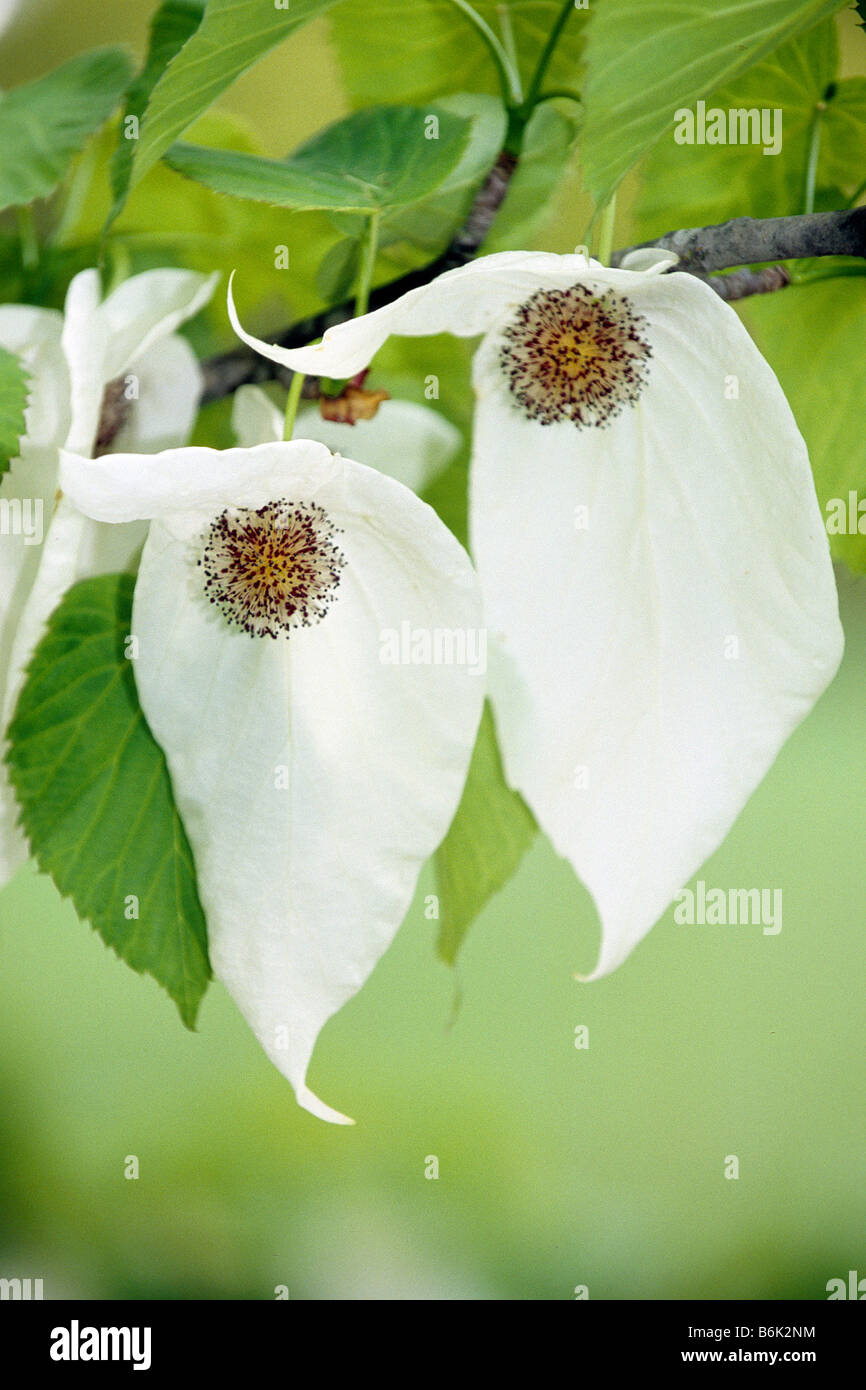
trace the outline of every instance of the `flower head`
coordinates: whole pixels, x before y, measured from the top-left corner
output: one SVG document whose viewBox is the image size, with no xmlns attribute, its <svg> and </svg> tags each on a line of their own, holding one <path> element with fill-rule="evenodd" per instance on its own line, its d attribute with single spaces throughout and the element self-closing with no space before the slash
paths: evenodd
<svg viewBox="0 0 866 1390">
<path fill-rule="evenodd" d="M 632 308 L 626 296 L 612 289 L 598 294 L 579 283 L 562 290 L 537 290 L 516 312 L 503 330 L 500 364 L 512 394 L 525 416 L 545 425 L 568 420 L 578 427 L 606 424 L 625 407 L 636 402 L 647 380 L 647 363 L 653 352 L 645 334 L 648 325 Z"/>
<path fill-rule="evenodd" d="M 139 522 L 123 527 L 104 527 L 80 514 L 67 498 L 58 495 L 59 450 L 64 446 L 86 455 L 107 447 L 147 452 L 183 443 L 193 427 L 202 377 L 191 347 L 174 331 L 208 301 L 217 279 L 179 270 L 152 270 L 130 278 L 102 299 L 98 272 L 87 269 L 72 279 L 63 313 L 29 306 L 0 306 L 0 344 L 21 357 L 30 375 L 30 396 L 20 454 L 0 483 L 0 499 L 37 508 L 44 528 L 38 545 L 25 535 L 4 536 L 0 545 L 0 734 L 5 730 L 13 713 L 25 669 L 50 614 L 72 583 L 89 576 L 129 568 L 141 547 L 147 528 Z M 0 767 L 0 885 L 26 859 L 27 847 L 17 824 L 17 808 L 4 770 Z M 110 444 L 100 436 L 107 391 L 109 409 L 116 432 Z"/>
<path fill-rule="evenodd" d="M 508 779 L 524 796 L 542 827 L 592 891 L 603 925 L 596 977 L 621 963 L 722 839 L 781 748 L 836 672 L 843 646 L 832 567 L 806 449 L 778 382 L 730 307 L 696 277 L 668 271 L 675 257 L 653 250 L 637 252 L 616 270 L 579 256 L 508 252 L 481 258 L 360 319 L 329 329 L 320 345 L 290 351 L 250 337 L 232 317 L 242 337 L 266 356 L 301 371 L 347 378 L 366 367 L 389 334 L 482 336 L 473 368 L 476 403 L 470 488 L 470 532 L 491 640 L 491 696 Z"/>
<path fill-rule="evenodd" d="M 140 647 L 134 672 L 145 718 L 166 755 L 177 802 L 193 849 L 214 972 L 229 990 L 267 1054 L 293 1085 L 301 1104 L 324 1120 L 347 1122 L 309 1090 L 305 1077 L 318 1033 L 329 1017 L 360 988 L 407 913 L 421 868 L 447 832 L 461 795 L 483 704 L 483 681 L 465 664 L 389 664 L 382 661 L 382 635 L 407 623 L 426 632 L 480 629 L 481 607 L 476 577 L 466 553 L 430 508 L 394 479 L 305 439 L 220 451 L 201 448 L 90 459 L 64 454 L 61 483 L 78 508 L 102 523 L 151 522 L 135 590 L 133 626 Z"/>
<path fill-rule="evenodd" d="M 339 534 L 321 507 L 301 502 L 292 504 L 282 499 L 255 509 L 226 508 L 209 526 L 202 562 L 205 577 L 204 591 L 211 603 L 216 604 L 229 622 L 239 626 L 250 635 L 275 637 L 322 620 L 336 595 L 345 560 L 334 539 Z"/>
</svg>

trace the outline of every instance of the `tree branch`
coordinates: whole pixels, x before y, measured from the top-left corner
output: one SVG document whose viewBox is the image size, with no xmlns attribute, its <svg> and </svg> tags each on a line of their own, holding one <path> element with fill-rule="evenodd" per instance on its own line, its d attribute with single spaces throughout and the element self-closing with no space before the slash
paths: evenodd
<svg viewBox="0 0 866 1390">
<path fill-rule="evenodd" d="M 694 278 L 699 278 L 709 285 L 726 302 L 736 301 L 753 295 L 771 293 L 783 288 L 792 283 L 790 272 L 783 265 L 772 265 L 759 270 L 741 269 L 726 275 L 713 276 L 692 272 Z"/>
<path fill-rule="evenodd" d="M 866 207 L 831 212 L 770 219 L 737 218 L 719 225 L 672 231 L 639 247 L 657 247 L 674 251 L 680 258 L 675 270 L 699 276 L 727 301 L 775 291 L 793 282 L 786 267 L 772 264 L 756 271 L 744 267 L 722 277 L 709 272 L 767 262 L 829 256 L 866 257 Z M 464 225 L 444 253 L 435 261 L 374 290 L 370 297 L 370 310 L 389 304 L 410 290 L 431 282 L 436 276 L 469 262 L 481 247 L 504 200 L 518 160 L 504 150 L 484 182 Z M 203 362 L 204 386 L 201 404 L 230 396 L 240 385 L 276 380 L 288 385 L 292 372 L 260 356 L 244 345 Z M 353 301 L 347 301 L 291 325 L 277 340 L 284 347 L 301 347 L 319 338 L 328 328 L 353 316 Z M 99 433 L 99 448 L 108 448 L 119 428 L 112 384 L 108 384 Z M 320 395 L 317 379 L 306 378 L 303 395 L 312 399 Z M 619 266 L 627 251 L 640 248 L 630 247 L 613 254 L 612 265 Z"/>
<path fill-rule="evenodd" d="M 737 218 L 719 225 L 673 231 L 653 241 L 641 243 L 640 247 L 657 247 L 673 251 L 681 258 L 676 270 L 702 273 L 765 262 L 827 256 L 866 256 L 866 207 L 831 212 L 769 219 Z M 612 264 L 618 266 L 628 251 L 639 248 L 631 247 L 614 254 Z"/>
</svg>

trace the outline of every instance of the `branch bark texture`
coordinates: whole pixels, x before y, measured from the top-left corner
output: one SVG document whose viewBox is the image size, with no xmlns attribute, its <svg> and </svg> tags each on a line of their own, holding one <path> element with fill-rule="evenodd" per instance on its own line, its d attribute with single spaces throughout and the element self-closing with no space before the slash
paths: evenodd
<svg viewBox="0 0 866 1390">
<path fill-rule="evenodd" d="M 641 243 L 641 247 L 656 246 L 675 252 L 681 259 L 676 269 L 701 273 L 764 262 L 827 256 L 866 256 L 866 207 L 839 211 L 769 219 L 738 218 L 713 226 L 672 231 L 653 241 Z M 625 254 L 625 250 L 614 254 L 613 264 L 618 265 Z"/>
</svg>

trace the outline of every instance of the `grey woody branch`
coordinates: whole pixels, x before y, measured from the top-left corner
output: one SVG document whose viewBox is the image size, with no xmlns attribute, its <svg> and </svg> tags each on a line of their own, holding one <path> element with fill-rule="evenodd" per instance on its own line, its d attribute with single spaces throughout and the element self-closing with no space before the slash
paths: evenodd
<svg viewBox="0 0 866 1390">
<path fill-rule="evenodd" d="M 672 231 L 653 241 L 641 243 L 641 247 L 655 246 L 675 252 L 680 258 L 678 270 L 703 273 L 766 262 L 828 256 L 866 256 L 866 206 L 855 209 L 770 219 L 738 218 L 713 226 Z M 627 251 L 614 254 L 613 264 L 618 265 Z"/>
<path fill-rule="evenodd" d="M 719 296 L 729 302 L 754 295 L 773 292 L 791 284 L 791 275 L 784 265 L 771 264 L 757 270 L 746 268 L 753 264 L 832 256 L 866 257 L 866 207 L 839 211 L 769 219 L 738 218 L 718 225 L 672 231 L 652 242 L 640 243 L 641 247 L 655 246 L 676 252 L 680 259 L 675 269 L 697 275 L 711 285 Z M 746 267 L 725 275 L 709 274 L 735 266 Z M 624 250 L 614 254 L 613 264 L 617 266 L 628 252 Z"/>
<path fill-rule="evenodd" d="M 641 246 L 656 246 L 675 251 L 680 258 L 676 270 L 695 274 L 706 280 L 723 299 L 732 300 L 775 291 L 788 285 L 792 280 L 784 266 L 772 265 L 756 271 L 741 269 L 730 275 L 712 276 L 709 272 L 764 262 L 828 256 L 866 256 L 866 207 L 850 210 L 762 220 L 741 217 L 715 226 L 674 231 Z M 371 296 L 370 308 L 379 308 L 449 269 L 468 262 L 480 248 L 504 199 L 516 161 L 511 155 L 503 154 L 487 179 L 462 230 L 442 256 L 429 265 L 378 288 Z M 242 384 L 275 379 L 287 382 L 292 374 L 243 347 L 206 362 L 204 402 L 224 397 Z M 352 302 L 346 302 L 291 326 L 278 340 L 284 347 L 300 347 L 321 336 L 327 328 L 352 316 Z M 625 249 L 612 256 L 616 266 L 626 253 Z M 317 394 L 314 382 L 307 388 L 312 395 Z"/>
<path fill-rule="evenodd" d="M 744 268 L 728 274 L 712 276 L 695 272 L 688 272 L 709 284 L 722 299 L 729 302 L 760 294 L 772 293 L 792 283 L 791 274 L 784 265 L 771 265 L 758 270 Z"/>
<path fill-rule="evenodd" d="M 825 256 L 866 257 L 866 206 L 855 209 L 771 219 L 737 218 L 719 225 L 673 231 L 640 247 L 655 246 L 676 252 L 680 259 L 675 270 L 694 274 L 709 284 L 722 298 L 729 301 L 776 291 L 792 283 L 787 268 L 773 263 L 752 271 L 750 265 Z M 370 297 L 370 310 L 391 303 L 411 289 L 429 283 L 434 277 L 468 262 L 480 249 L 504 200 L 517 161 L 513 155 L 503 151 L 484 183 L 464 225 L 444 253 L 435 261 L 374 290 Z M 203 362 L 204 384 L 202 404 L 229 396 L 242 385 L 276 380 L 287 385 L 293 373 L 243 346 Z M 291 325 L 275 340 L 285 347 L 301 347 L 321 337 L 328 328 L 353 316 L 353 301 L 347 301 Z M 109 383 L 99 435 L 99 446 L 107 449 L 118 429 Z M 310 399 L 319 395 L 318 381 L 308 377 L 303 394 Z M 613 254 L 612 265 L 618 265 L 631 247 Z M 728 275 L 710 273 L 740 267 Z"/>
</svg>

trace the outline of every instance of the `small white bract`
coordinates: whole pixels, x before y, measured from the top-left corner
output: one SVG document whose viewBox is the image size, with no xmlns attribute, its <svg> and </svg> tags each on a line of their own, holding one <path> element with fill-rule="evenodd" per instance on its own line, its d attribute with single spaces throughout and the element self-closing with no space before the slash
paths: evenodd
<svg viewBox="0 0 866 1390">
<path fill-rule="evenodd" d="M 109 383 L 118 429 L 111 447 L 148 452 L 185 443 L 193 426 L 201 387 L 201 373 L 191 347 L 174 331 L 209 300 L 218 278 L 167 268 L 130 277 L 102 301 L 98 272 L 83 270 L 70 284 L 63 313 L 26 305 L 0 306 L 0 345 L 20 356 L 30 375 L 26 429 L 19 455 L 0 484 L 0 502 L 38 512 L 45 532 L 38 545 L 25 534 L 4 535 L 0 551 L 0 731 L 5 732 L 13 713 L 27 665 L 49 617 L 69 587 L 83 578 L 130 568 L 143 542 L 147 527 L 140 523 L 121 528 L 102 526 L 83 516 L 65 497 L 58 497 L 59 450 L 64 446 L 86 456 L 97 451 L 105 390 Z M 4 769 L 0 766 L 0 887 L 27 857 L 27 846 L 17 824 L 17 807 Z"/>
</svg>

